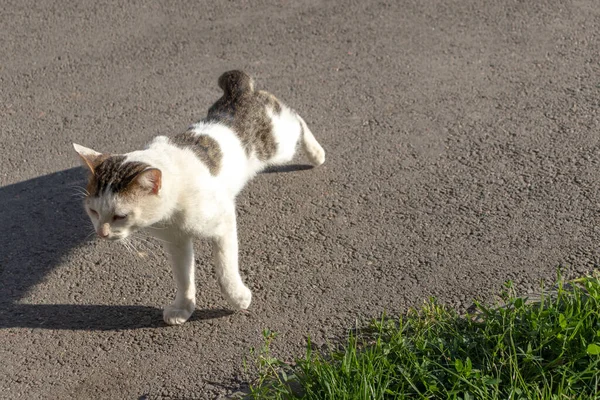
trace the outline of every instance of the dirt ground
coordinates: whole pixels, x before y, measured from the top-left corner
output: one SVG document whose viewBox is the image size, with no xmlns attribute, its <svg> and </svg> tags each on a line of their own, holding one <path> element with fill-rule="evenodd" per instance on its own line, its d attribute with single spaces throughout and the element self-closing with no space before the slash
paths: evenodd
<svg viewBox="0 0 600 400">
<path fill-rule="evenodd" d="M 600 10 L 596 0 L 491 1 L 465 0 L 223 1 L 127 2 L 7 0 L 0 7 L 0 393 L 2 399 L 215 399 L 243 388 L 248 376 L 242 364 L 251 347 L 261 346 L 263 328 L 279 332 L 273 354 L 289 361 L 302 354 L 307 334 L 320 347 L 340 337 L 360 319 L 403 312 L 432 296 L 462 310 L 475 298 L 489 300 L 509 278 L 522 294 L 538 289 L 541 279 L 552 279 L 561 264 L 570 278 L 593 270 L 599 263 L 600 151 Z M 154 242 L 138 244 L 145 257 L 130 252 L 120 244 L 95 241 L 76 193 L 86 178 L 70 145 L 73 141 L 104 152 L 121 153 L 137 149 L 156 134 L 177 134 L 202 117 L 220 93 L 215 80 L 224 70 L 241 68 L 254 76 L 260 88 L 267 89 L 300 112 L 328 153 L 324 167 L 306 170 L 300 157 L 295 168 L 259 175 L 239 197 L 240 258 L 243 277 L 255 295 L 249 314 L 230 312 L 217 287 L 206 242 L 197 242 L 198 309 L 191 321 L 181 327 L 166 327 L 160 309 L 171 301 L 175 287 L 162 249 Z"/>
</svg>

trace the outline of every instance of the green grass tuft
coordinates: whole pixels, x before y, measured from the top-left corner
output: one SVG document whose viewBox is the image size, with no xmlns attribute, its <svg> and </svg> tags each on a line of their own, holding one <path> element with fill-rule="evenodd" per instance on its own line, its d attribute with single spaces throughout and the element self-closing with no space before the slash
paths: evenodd
<svg viewBox="0 0 600 400">
<path fill-rule="evenodd" d="M 271 332 L 265 331 L 265 346 L 259 354 L 254 354 L 258 363 L 260 378 L 250 389 L 250 398 L 259 399 L 462 399 L 600 399 L 600 282 L 597 276 L 578 279 L 567 284 L 559 277 L 557 289 L 533 302 L 515 295 L 511 284 L 507 284 L 502 306 L 489 307 L 479 304 L 472 315 L 463 316 L 431 300 L 420 309 L 394 320 L 383 317 L 356 334 L 350 334 L 343 348 L 324 355 L 313 351 L 309 340 L 306 354 L 292 368 L 269 356 L 269 346 L 275 335 Z"/>
</svg>

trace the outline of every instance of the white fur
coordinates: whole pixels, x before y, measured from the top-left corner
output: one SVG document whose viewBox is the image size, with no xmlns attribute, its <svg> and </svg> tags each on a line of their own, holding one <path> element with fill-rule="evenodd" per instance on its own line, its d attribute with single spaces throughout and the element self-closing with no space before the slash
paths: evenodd
<svg viewBox="0 0 600 400">
<path fill-rule="evenodd" d="M 272 112 L 272 110 L 268 110 L 268 114 L 272 121 L 273 127 L 273 132 L 278 149 L 277 153 L 269 162 L 269 164 L 277 165 L 291 161 L 296 151 L 296 147 L 301 133 L 301 127 L 298 119 L 295 113 L 294 113 L 286 107 L 283 107 L 280 114 L 278 115 Z"/>
<path fill-rule="evenodd" d="M 223 124 L 200 122 L 190 127 L 195 133 L 209 136 L 218 142 L 222 153 L 221 167 L 217 176 L 212 176 L 206 166 L 189 150 L 176 147 L 164 136 L 156 137 L 145 150 L 137 151 L 126 154 L 126 162 L 131 161 L 143 162 L 161 171 L 162 186 L 157 195 L 150 195 L 128 202 L 115 196 L 103 196 L 89 200 L 86 207 L 97 230 L 108 229 L 108 239 L 122 239 L 137 229 L 146 228 L 150 234 L 164 241 L 170 259 L 177 288 L 174 302 L 165 308 L 163 314 L 165 322 L 172 325 L 184 323 L 193 313 L 196 303 L 196 294 L 194 278 L 194 257 L 192 240 L 196 237 L 207 237 L 213 241 L 213 256 L 217 278 L 223 295 L 235 309 L 247 309 L 252 299 L 251 291 L 243 284 L 238 267 L 238 248 L 235 209 L 235 197 L 249 180 L 266 166 L 288 162 L 294 157 L 299 139 L 310 160 L 315 166 L 324 162 L 324 152 L 304 122 L 294 111 L 282 105 L 282 112 L 278 115 L 270 112 L 278 151 L 273 158 L 263 162 L 253 156 L 247 157 L 245 150 L 235 133 Z M 92 150 L 79 146 L 75 149 L 82 155 L 98 155 Z M 115 214 L 128 215 L 125 221 L 111 221 Z M 96 219 L 90 212 L 91 208 L 100 214 Z M 300 138 L 302 128 L 303 124 L 304 137 Z"/>
</svg>

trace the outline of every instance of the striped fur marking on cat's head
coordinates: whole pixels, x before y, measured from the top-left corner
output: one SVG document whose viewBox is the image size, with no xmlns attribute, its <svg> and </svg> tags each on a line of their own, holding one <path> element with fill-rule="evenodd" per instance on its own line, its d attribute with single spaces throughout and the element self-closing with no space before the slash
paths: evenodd
<svg viewBox="0 0 600 400">
<path fill-rule="evenodd" d="M 73 144 L 81 160 L 82 164 L 90 172 L 84 202 L 84 206 L 97 233 L 102 238 L 117 240 L 127 237 L 131 232 L 149 225 L 155 220 L 160 206 L 160 194 L 162 174 L 160 170 L 144 163 L 127 161 L 126 156 L 103 154 L 77 144 Z"/>
</svg>

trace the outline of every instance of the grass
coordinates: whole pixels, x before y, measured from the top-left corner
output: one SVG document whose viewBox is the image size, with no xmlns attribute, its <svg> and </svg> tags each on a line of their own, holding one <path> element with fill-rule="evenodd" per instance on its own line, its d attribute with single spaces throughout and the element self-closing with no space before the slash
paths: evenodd
<svg viewBox="0 0 600 400">
<path fill-rule="evenodd" d="M 249 398 L 256 399 L 486 399 L 600 399 L 600 281 L 598 276 L 589 276 L 566 283 L 559 277 L 556 289 L 533 302 L 517 296 L 511 284 L 506 284 L 502 304 L 490 308 L 479 303 L 474 314 L 463 316 L 431 300 L 422 307 L 396 319 L 382 318 L 371 323 L 368 327 L 349 334 L 345 344 L 324 354 L 313 351 L 309 340 L 305 356 L 297 360 L 291 367 L 270 356 L 270 345 L 277 335 L 266 330 L 264 348 L 252 354 L 259 371 L 259 377 L 250 388 Z"/>
</svg>

